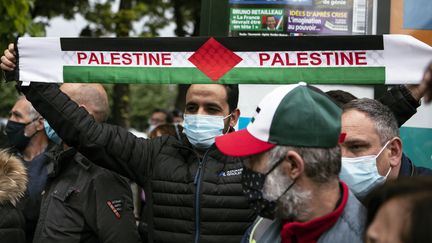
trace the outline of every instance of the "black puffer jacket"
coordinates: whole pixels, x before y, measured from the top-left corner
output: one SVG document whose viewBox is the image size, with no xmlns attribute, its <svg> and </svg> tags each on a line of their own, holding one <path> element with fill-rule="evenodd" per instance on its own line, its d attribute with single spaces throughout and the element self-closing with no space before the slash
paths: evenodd
<svg viewBox="0 0 432 243">
<path fill-rule="evenodd" d="M 26 243 L 25 232 L 25 222 L 24 217 L 20 211 L 15 206 L 19 198 L 23 196 L 26 189 L 27 178 L 25 167 L 19 159 L 15 157 L 11 157 L 8 153 L 0 150 L 0 243 Z"/>
<path fill-rule="evenodd" d="M 174 137 L 162 137 L 151 140 L 140 139 L 121 127 L 96 123 L 86 111 L 75 104 L 54 85 L 33 83 L 27 88 L 22 88 L 28 99 L 39 112 L 45 117 L 66 143 L 75 147 L 92 161 L 102 166 L 115 171 L 133 180 L 143 187 L 146 193 L 146 213 L 148 221 L 149 242 L 239 242 L 243 234 L 255 218 L 254 212 L 249 208 L 247 201 L 243 194 L 240 182 L 242 165 L 240 159 L 223 156 L 216 148 L 212 147 L 202 155 L 197 154 L 184 136 L 182 142 Z"/>
</svg>

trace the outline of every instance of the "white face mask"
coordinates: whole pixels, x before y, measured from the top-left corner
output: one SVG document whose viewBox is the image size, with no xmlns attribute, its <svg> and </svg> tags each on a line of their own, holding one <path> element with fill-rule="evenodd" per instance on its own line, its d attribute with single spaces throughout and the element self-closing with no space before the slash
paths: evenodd
<svg viewBox="0 0 432 243">
<path fill-rule="evenodd" d="M 193 146 L 197 148 L 204 149 L 208 148 L 215 142 L 215 137 L 223 134 L 223 130 L 225 126 L 224 121 L 227 118 L 231 116 L 231 114 L 225 117 L 221 116 L 207 115 L 191 115 L 185 114 L 184 117 L 183 127 L 184 127 L 183 131 L 186 135 L 189 141 Z"/>
<path fill-rule="evenodd" d="M 380 175 L 378 171 L 377 164 L 377 159 L 382 152 L 384 150 L 391 140 L 390 140 L 382 148 L 377 155 L 371 155 L 359 157 L 352 158 L 342 157 L 342 167 L 339 176 L 342 181 L 344 181 L 357 197 L 360 198 L 364 197 L 368 192 L 376 186 L 383 183 L 387 178 L 391 170 L 391 166 L 385 176 Z"/>
</svg>

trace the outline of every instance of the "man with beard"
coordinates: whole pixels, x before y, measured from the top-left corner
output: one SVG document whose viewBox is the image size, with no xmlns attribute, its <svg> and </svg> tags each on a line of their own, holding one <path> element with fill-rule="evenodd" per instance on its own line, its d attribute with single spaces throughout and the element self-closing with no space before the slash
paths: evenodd
<svg viewBox="0 0 432 243">
<path fill-rule="evenodd" d="M 281 87 L 268 94 L 260 103 L 250 124 L 246 129 L 216 138 L 216 145 L 225 154 L 230 156 L 247 157 L 242 176 L 243 189 L 253 207 L 260 216 L 244 237 L 243 242 L 348 242 L 362 242 L 365 212 L 361 204 L 338 177 L 341 167 L 341 152 L 338 144 L 341 127 L 341 109 L 318 89 L 301 83 Z"/>
</svg>

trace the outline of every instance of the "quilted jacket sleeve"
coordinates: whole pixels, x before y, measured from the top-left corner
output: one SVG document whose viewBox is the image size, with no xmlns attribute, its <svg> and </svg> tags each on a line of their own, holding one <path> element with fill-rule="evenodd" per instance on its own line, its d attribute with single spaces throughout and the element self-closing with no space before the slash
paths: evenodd
<svg viewBox="0 0 432 243">
<path fill-rule="evenodd" d="M 155 151 L 159 151 L 161 144 L 161 139 L 153 140 L 138 138 L 124 128 L 104 123 L 98 123 L 93 118 L 85 109 L 79 106 L 60 90 L 57 84 L 32 83 L 28 87 L 18 87 L 26 96 L 40 114 L 44 117 L 63 140 L 68 145 L 76 148 L 89 159 L 100 166 L 107 168 L 127 177 L 141 185 L 150 176 Z"/>
<path fill-rule="evenodd" d="M 412 96 L 407 88 L 403 85 L 399 85 L 392 88 L 382 97 L 381 96 L 378 100 L 385 105 L 390 108 L 397 120 L 399 127 L 401 126 L 408 120 L 416 113 L 417 109 L 420 105 Z"/>
</svg>

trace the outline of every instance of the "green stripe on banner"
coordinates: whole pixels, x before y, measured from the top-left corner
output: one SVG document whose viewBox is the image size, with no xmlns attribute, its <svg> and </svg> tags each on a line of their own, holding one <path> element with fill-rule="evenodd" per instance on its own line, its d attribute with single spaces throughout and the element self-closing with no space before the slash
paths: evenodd
<svg viewBox="0 0 432 243">
<path fill-rule="evenodd" d="M 217 81 L 213 81 L 196 68 L 154 67 L 150 68 L 136 67 L 118 67 L 84 66 L 63 66 L 63 72 L 64 82 L 79 83 L 134 83 L 157 84 L 176 84 L 207 83 L 234 84 L 272 84 L 295 83 L 306 80 L 311 84 L 384 84 L 385 80 L 385 67 L 327 67 L 305 68 L 234 68 Z"/>
</svg>

